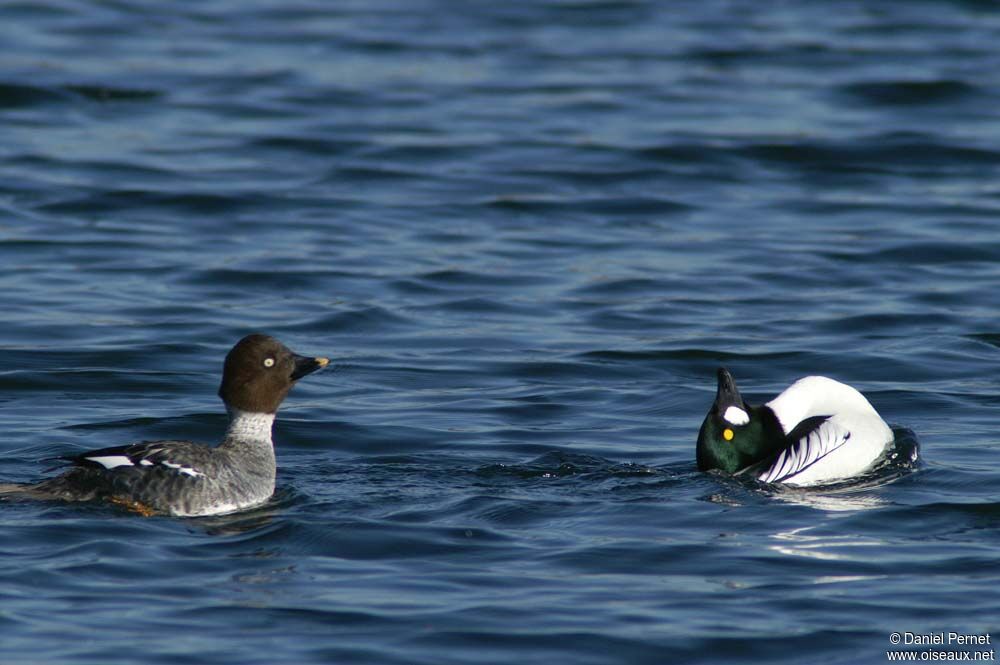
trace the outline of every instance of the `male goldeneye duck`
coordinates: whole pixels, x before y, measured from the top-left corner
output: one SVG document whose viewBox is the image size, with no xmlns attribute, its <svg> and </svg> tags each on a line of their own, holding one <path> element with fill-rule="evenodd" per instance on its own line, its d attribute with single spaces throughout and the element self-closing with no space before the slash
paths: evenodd
<svg viewBox="0 0 1000 665">
<path fill-rule="evenodd" d="M 764 482 L 803 486 L 851 478 L 869 469 L 893 441 L 893 433 L 865 397 L 854 388 L 826 377 L 812 376 L 800 379 L 775 398 L 760 407 L 749 406 L 742 398 L 730 373 L 724 368 L 719 368 L 716 398 L 700 429 L 697 445 L 697 464 L 700 471 L 718 469 L 730 473 L 748 474 Z"/>
<path fill-rule="evenodd" d="M 297 380 L 327 365 L 329 361 L 323 357 L 306 357 L 295 354 L 276 339 L 262 334 L 252 334 L 239 341 L 226 356 L 219 394 L 226 406 L 230 420 L 225 437 L 217 447 L 210 447 L 186 441 L 153 441 L 102 449 L 62 458 L 75 466 L 59 476 L 31 485 L 3 485 L 3 494 L 14 493 L 33 498 L 72 501 L 102 500 L 122 505 L 143 514 L 169 514 L 175 516 L 201 516 L 229 513 L 263 503 L 274 493 L 276 464 L 271 435 L 272 425 L 279 406 Z"/>
</svg>

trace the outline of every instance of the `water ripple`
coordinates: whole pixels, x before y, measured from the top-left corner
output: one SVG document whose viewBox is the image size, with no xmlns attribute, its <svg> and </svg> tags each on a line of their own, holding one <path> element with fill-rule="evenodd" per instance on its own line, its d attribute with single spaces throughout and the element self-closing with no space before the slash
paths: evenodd
<svg viewBox="0 0 1000 665">
<path fill-rule="evenodd" d="M 337 366 L 297 384 L 276 419 L 277 494 L 246 513 L 193 520 L 145 519 L 115 507 L 0 500 L 3 657 L 11 662 L 132 663 L 139 634 L 144 662 L 593 663 L 871 661 L 884 653 L 891 630 L 989 632 L 1000 607 L 987 589 L 998 582 L 997 311 L 1000 145 L 994 100 L 998 15 L 991 3 L 760 3 L 579 0 L 453 5 L 441 2 L 141 4 L 125 0 L 109 4 L 12 2 L 0 5 L 2 54 L 0 177 L 0 423 L 4 444 L 3 483 L 39 477 L 53 455 L 153 438 L 218 442 L 227 420 L 216 392 L 224 353 L 243 334 L 269 331 L 300 351 L 329 354 Z M 805 374 L 826 374 L 857 386 L 895 427 L 896 458 L 853 483 L 804 491 L 697 472 L 693 448 L 722 363 L 735 370 L 750 402 L 760 404 Z"/>
</svg>

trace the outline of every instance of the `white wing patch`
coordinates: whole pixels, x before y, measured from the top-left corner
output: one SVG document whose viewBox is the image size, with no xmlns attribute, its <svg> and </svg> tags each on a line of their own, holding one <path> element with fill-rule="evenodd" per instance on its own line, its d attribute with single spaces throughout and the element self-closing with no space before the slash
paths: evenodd
<svg viewBox="0 0 1000 665">
<path fill-rule="evenodd" d="M 203 477 L 205 474 L 190 467 L 186 467 L 178 464 L 167 461 L 162 461 L 161 464 L 169 468 L 177 470 L 180 473 L 188 475 L 192 477 Z"/>
<path fill-rule="evenodd" d="M 743 410 L 735 406 L 729 406 L 726 410 L 722 417 L 732 425 L 740 426 L 745 425 L 750 421 L 748 414 Z"/>
<path fill-rule="evenodd" d="M 98 463 L 102 465 L 107 469 L 112 469 L 121 466 L 134 466 L 134 462 L 126 456 L 122 455 L 110 455 L 108 456 L 103 456 L 85 457 L 84 459 Z"/>
<path fill-rule="evenodd" d="M 759 480 L 770 483 L 786 481 L 845 444 L 851 436 L 851 432 L 828 420 L 781 452 L 770 467 L 758 476 Z"/>
<path fill-rule="evenodd" d="M 145 458 L 135 460 L 125 455 L 103 455 L 83 457 L 83 459 L 100 464 L 108 470 L 126 466 L 136 466 L 137 461 L 139 466 L 144 467 L 153 467 L 158 463 L 168 468 L 175 470 L 180 473 L 193 477 L 203 477 L 206 475 L 196 469 L 179 464 L 164 460 L 158 462 Z M 163 452 L 161 449 L 147 451 L 147 454 L 154 454 Z"/>
</svg>

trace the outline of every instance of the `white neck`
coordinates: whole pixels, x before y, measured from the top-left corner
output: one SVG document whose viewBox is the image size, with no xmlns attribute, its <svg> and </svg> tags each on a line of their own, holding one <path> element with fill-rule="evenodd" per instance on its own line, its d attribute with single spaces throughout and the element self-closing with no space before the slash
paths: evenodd
<svg viewBox="0 0 1000 665">
<path fill-rule="evenodd" d="M 230 420 L 225 439 L 246 442 L 258 442 L 272 445 L 271 435 L 275 414 L 271 413 L 248 412 L 226 405 Z"/>
</svg>

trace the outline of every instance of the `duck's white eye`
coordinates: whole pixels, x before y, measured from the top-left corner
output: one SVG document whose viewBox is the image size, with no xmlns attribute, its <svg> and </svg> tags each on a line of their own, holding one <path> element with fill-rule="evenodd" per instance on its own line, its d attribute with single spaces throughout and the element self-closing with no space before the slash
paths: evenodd
<svg viewBox="0 0 1000 665">
<path fill-rule="evenodd" d="M 268 368 L 273 367 L 275 363 L 275 359 L 271 357 L 269 357 L 264 360 L 264 366 Z"/>
</svg>

